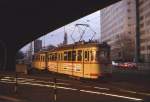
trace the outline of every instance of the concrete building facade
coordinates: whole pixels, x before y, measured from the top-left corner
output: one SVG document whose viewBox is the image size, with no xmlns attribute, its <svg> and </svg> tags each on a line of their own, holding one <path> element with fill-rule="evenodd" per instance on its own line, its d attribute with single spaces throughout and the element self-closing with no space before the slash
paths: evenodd
<svg viewBox="0 0 150 102">
<path fill-rule="evenodd" d="M 141 57 L 144 62 L 150 62 L 150 0 L 139 0 L 139 14 L 140 18 L 139 16 L 140 28 L 140 53 Z"/>
<path fill-rule="evenodd" d="M 101 40 L 102 42 L 106 42 L 111 45 L 111 52 L 112 60 L 119 60 L 130 61 L 134 59 L 135 46 L 135 42 L 136 24 L 136 5 L 135 0 L 123 0 L 119 2 L 103 9 L 102 9 L 100 13 L 101 17 Z"/>
</svg>

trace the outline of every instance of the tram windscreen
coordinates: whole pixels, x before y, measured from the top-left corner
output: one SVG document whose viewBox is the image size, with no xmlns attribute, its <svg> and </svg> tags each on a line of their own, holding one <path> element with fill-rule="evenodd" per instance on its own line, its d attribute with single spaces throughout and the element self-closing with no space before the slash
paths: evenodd
<svg viewBox="0 0 150 102">
<path fill-rule="evenodd" d="M 102 63 L 109 63 L 110 59 L 109 58 L 109 50 L 107 49 L 103 49 L 99 51 L 98 50 L 96 54 L 98 54 L 95 56 L 99 57 L 96 59 L 98 60 Z"/>
</svg>

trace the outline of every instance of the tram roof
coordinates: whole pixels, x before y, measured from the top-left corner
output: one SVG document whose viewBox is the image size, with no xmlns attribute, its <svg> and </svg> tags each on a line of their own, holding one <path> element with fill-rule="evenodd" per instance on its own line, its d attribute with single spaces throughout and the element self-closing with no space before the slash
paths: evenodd
<svg viewBox="0 0 150 102">
<path fill-rule="evenodd" d="M 110 47 L 107 43 L 103 42 L 105 43 L 91 42 L 84 42 L 80 41 L 82 42 L 76 42 L 72 44 L 68 44 L 59 46 L 54 48 L 50 50 L 45 50 L 47 51 L 44 50 L 43 52 L 43 50 L 36 53 L 36 54 L 40 54 L 45 53 L 50 51 L 54 52 L 52 51 L 58 51 L 70 49 L 74 48 L 74 49 L 78 48 L 82 48 L 93 47 L 102 47 L 103 48 L 104 47 L 109 48 Z"/>
<path fill-rule="evenodd" d="M 59 50 L 57 51 L 61 50 L 65 50 L 75 48 L 81 48 L 94 47 L 108 47 L 110 46 L 106 43 L 90 42 L 84 42 L 80 41 L 82 42 L 78 42 L 71 44 L 64 45 L 57 47 L 51 51 Z"/>
</svg>

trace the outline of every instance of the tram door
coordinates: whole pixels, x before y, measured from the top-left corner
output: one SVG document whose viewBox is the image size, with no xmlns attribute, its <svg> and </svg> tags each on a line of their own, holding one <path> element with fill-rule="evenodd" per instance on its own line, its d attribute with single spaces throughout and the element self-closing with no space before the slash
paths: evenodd
<svg viewBox="0 0 150 102">
<path fill-rule="evenodd" d="M 84 52 L 83 55 L 83 77 L 89 77 L 89 75 L 88 75 L 90 71 L 90 64 L 89 60 L 90 62 L 89 58 L 90 56 L 89 55 L 89 51 L 90 50 L 86 49 L 82 52 Z"/>
</svg>

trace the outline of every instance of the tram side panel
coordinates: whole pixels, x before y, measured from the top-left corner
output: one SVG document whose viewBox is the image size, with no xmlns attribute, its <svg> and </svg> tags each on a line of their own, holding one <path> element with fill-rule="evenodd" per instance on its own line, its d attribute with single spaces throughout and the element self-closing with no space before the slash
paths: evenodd
<svg viewBox="0 0 150 102">
<path fill-rule="evenodd" d="M 62 64 L 63 56 L 63 52 L 61 51 L 56 52 L 58 53 L 57 56 L 57 71 L 58 73 L 62 73 L 62 66 L 63 62 Z"/>
<path fill-rule="evenodd" d="M 39 70 L 45 70 L 46 68 L 46 54 L 44 53 L 39 53 L 41 54 L 37 54 L 37 57 L 33 63 L 35 68 Z"/>
<path fill-rule="evenodd" d="M 95 54 L 96 50 L 99 50 L 97 48 L 93 47 L 92 48 L 88 49 L 90 48 L 84 49 L 84 78 L 86 78 L 97 79 L 99 76 L 100 72 L 100 68 L 99 64 L 96 60 L 96 52 Z"/>
<path fill-rule="evenodd" d="M 41 70 L 45 70 L 46 68 L 46 62 L 45 64 L 46 60 L 46 54 L 41 54 L 40 57 L 39 69 Z"/>
<path fill-rule="evenodd" d="M 49 52 L 47 56 L 48 58 L 47 63 L 47 67 L 48 71 L 55 72 L 57 72 L 57 67 L 58 69 L 57 62 L 57 53 L 55 52 Z"/>
</svg>

